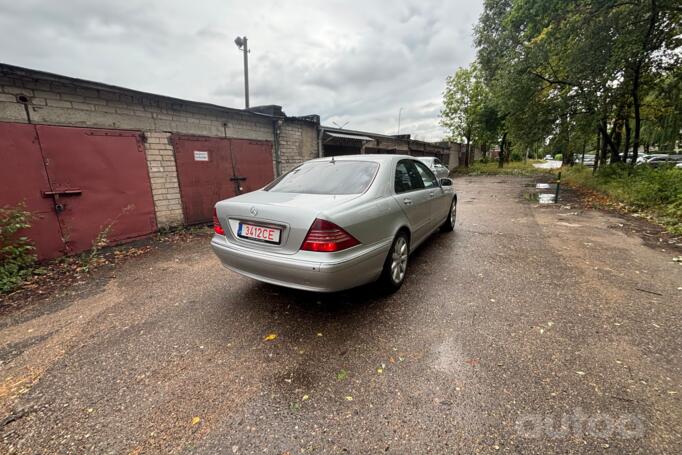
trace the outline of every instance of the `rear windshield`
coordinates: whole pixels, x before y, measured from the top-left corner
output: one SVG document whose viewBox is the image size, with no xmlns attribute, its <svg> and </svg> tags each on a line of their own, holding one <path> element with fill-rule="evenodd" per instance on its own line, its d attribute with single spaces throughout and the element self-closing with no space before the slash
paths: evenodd
<svg viewBox="0 0 682 455">
<path fill-rule="evenodd" d="M 286 174 L 266 187 L 266 191 L 290 193 L 321 194 L 339 195 L 363 193 L 370 185 L 379 167 L 378 163 L 372 162 L 339 160 L 335 161 L 312 162 L 306 163 Z"/>
</svg>

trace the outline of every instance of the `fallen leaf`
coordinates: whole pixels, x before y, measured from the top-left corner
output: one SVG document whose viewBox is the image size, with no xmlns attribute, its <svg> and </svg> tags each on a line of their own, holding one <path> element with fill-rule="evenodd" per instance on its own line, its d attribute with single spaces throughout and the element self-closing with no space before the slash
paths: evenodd
<svg viewBox="0 0 682 455">
<path fill-rule="evenodd" d="M 586 374 L 585 372 L 581 371 L 576 371 L 576 374 L 581 375 L 581 376 Z"/>
<path fill-rule="evenodd" d="M 322 337 L 324 335 L 320 332 L 318 332 L 317 335 L 318 337 Z"/>
<path fill-rule="evenodd" d="M 353 397 L 351 396 L 347 396 L 344 398 L 348 401 L 353 401 Z"/>
<path fill-rule="evenodd" d="M 192 422 L 191 422 L 193 426 L 196 425 L 201 422 L 201 418 L 197 416 L 195 416 L 194 418 L 193 416 Z"/>
<path fill-rule="evenodd" d="M 466 363 L 470 364 L 473 368 L 474 367 L 479 364 L 480 360 L 476 358 L 470 358 L 466 360 Z"/>
<path fill-rule="evenodd" d="M 348 371 L 341 369 L 336 375 L 337 380 L 343 380 L 347 379 L 348 375 Z"/>
<path fill-rule="evenodd" d="M 271 341 L 277 338 L 278 335 L 275 333 L 270 333 L 264 337 L 264 341 Z"/>
<path fill-rule="evenodd" d="M 378 374 L 382 374 L 383 372 L 383 368 L 377 368 L 377 370 L 376 370 Z"/>
<path fill-rule="evenodd" d="M 305 394 L 307 395 L 303 395 L 302 400 L 303 401 L 305 401 L 309 399 L 309 395 Z"/>
</svg>

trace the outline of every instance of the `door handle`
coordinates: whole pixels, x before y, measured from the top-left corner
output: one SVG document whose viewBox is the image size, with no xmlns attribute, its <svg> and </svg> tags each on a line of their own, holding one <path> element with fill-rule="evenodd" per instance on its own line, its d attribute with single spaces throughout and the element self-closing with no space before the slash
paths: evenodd
<svg viewBox="0 0 682 455">
<path fill-rule="evenodd" d="M 404 204 L 407 205 L 412 205 L 412 200 L 408 198 L 404 198 L 406 199 L 403 199 Z"/>
<path fill-rule="evenodd" d="M 435 196 L 435 192 L 434 191 L 430 191 L 432 192 L 429 192 L 429 197 L 431 198 Z"/>
</svg>

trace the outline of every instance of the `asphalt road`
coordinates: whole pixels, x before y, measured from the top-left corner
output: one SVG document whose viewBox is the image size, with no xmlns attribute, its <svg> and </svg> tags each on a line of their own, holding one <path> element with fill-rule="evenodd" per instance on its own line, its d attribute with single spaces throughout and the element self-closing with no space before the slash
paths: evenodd
<svg viewBox="0 0 682 455">
<path fill-rule="evenodd" d="M 652 249 L 627 230 L 627 221 L 616 216 L 569 207 L 539 206 L 525 196 L 527 180 L 509 177 L 457 178 L 460 204 L 456 232 L 436 235 L 412 255 L 407 280 L 400 292 L 385 298 L 368 287 L 335 295 L 317 295 L 261 284 L 223 269 L 209 250 L 207 237 L 169 245 L 100 273 L 63 293 L 4 316 L 0 324 L 0 453 L 397 453 L 678 453 L 682 439 L 681 373 L 682 357 L 682 268 L 671 260 L 676 254 L 664 244 Z"/>
</svg>

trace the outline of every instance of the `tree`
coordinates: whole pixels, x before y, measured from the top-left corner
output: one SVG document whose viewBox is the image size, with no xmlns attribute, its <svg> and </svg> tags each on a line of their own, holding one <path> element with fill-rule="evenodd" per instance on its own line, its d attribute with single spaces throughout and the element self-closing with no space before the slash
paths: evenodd
<svg viewBox="0 0 682 455">
<path fill-rule="evenodd" d="M 449 76 L 446 80 L 446 86 L 443 96 L 443 107 L 441 111 L 441 125 L 448 130 L 450 138 L 459 141 L 466 140 L 465 167 L 470 165 L 470 150 L 472 138 L 480 129 L 481 111 L 485 97 L 485 87 L 479 75 L 478 67 L 474 64 L 469 67 L 464 67 L 457 69 L 453 76 Z"/>
<path fill-rule="evenodd" d="M 591 128 L 599 130 L 603 159 L 610 155 L 611 162 L 620 160 L 620 150 L 629 151 L 632 138 L 632 163 L 636 158 L 644 121 L 650 123 L 643 128 L 649 137 L 657 136 L 656 131 L 667 131 L 666 140 L 676 141 L 680 138 L 678 101 L 663 101 L 664 95 L 655 89 L 665 81 L 673 87 L 679 87 L 679 65 L 682 58 L 679 48 L 682 41 L 682 9 L 676 0 L 579 0 L 568 2 L 564 0 L 485 0 L 483 12 L 475 29 L 475 42 L 478 49 L 478 61 L 488 90 L 492 95 L 504 121 L 503 128 L 517 147 L 526 147 L 527 143 L 553 144 L 569 155 Z"/>
</svg>

